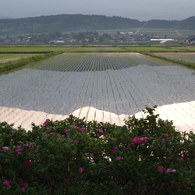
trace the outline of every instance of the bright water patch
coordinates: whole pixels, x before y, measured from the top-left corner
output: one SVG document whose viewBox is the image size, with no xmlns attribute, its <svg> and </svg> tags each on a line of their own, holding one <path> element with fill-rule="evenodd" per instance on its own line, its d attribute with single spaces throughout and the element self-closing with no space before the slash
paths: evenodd
<svg viewBox="0 0 195 195">
<path fill-rule="evenodd" d="M 36 66 L 32 68 L 43 70 L 48 70 L 66 72 L 74 72 L 95 71 L 117 70 L 128 68 L 140 65 L 159 66 L 171 65 L 171 64 L 161 60 L 142 55 L 137 53 L 119 54 L 114 54 L 110 53 L 106 54 L 80 54 L 76 53 L 78 54 L 63 54 L 59 56 L 46 60 Z"/>
</svg>

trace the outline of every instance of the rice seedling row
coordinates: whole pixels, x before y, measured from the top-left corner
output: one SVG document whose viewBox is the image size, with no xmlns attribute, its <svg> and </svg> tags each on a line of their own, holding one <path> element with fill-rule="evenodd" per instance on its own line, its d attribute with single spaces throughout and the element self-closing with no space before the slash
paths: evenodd
<svg viewBox="0 0 195 195">
<path fill-rule="evenodd" d="M 116 80 L 120 81 L 120 79 L 117 75 L 117 73 L 116 75 L 114 70 L 113 72 L 114 74 L 112 78 L 111 76 L 111 83 L 113 83 L 113 89 L 115 97 L 116 104 L 117 108 L 117 113 L 118 115 L 122 114 L 126 114 L 126 113 L 123 100 L 125 100 L 125 97 L 124 97 L 122 88 L 120 84 L 122 82 L 116 82 Z"/>
<path fill-rule="evenodd" d="M 87 91 L 85 95 L 85 101 L 84 103 L 86 108 L 88 105 L 88 109 L 86 111 L 86 119 L 88 119 L 88 117 L 90 109 L 92 102 L 92 98 L 93 84 L 94 79 L 93 76 L 93 72 L 89 71 L 89 73 L 90 73 L 88 78 L 89 80 Z M 94 116 L 94 113 L 91 113 L 92 116 Z"/>
<path fill-rule="evenodd" d="M 136 70 L 138 74 L 143 75 L 140 79 L 140 83 L 137 83 L 137 87 L 141 90 L 143 90 L 145 97 L 147 96 L 147 99 L 145 103 L 144 101 L 144 104 L 152 107 L 152 106 L 157 105 L 161 106 L 164 105 L 167 100 L 161 90 L 159 90 L 159 84 L 157 83 L 155 83 L 155 79 L 151 77 L 153 76 L 152 71 L 150 66 L 144 66 L 144 68 L 140 68 Z M 144 74 L 147 72 L 149 74 Z M 143 85 L 143 89 L 142 87 Z M 168 112 L 170 112 L 169 110 Z"/>
<path fill-rule="evenodd" d="M 146 99 L 146 101 L 145 105 L 148 105 L 148 101 L 149 102 L 145 97 L 145 92 L 143 96 L 143 92 L 142 88 L 140 88 L 138 87 L 136 91 L 136 92 L 138 95 L 138 97 L 143 97 L 141 98 L 143 102 L 143 99 Z M 138 75 L 134 78 L 136 79 L 136 84 L 137 86 L 137 82 L 141 81 L 140 80 L 140 74 L 136 74 Z M 128 62 L 124 62 L 122 63 L 126 63 Z M 138 77 L 139 79 L 137 79 Z M 133 75 L 134 75 L 134 74 L 133 73 Z M 129 79 L 128 78 L 128 80 L 129 80 Z M 132 83 L 132 80 L 131 81 Z"/>
<path fill-rule="evenodd" d="M 102 78 L 102 93 L 104 100 L 103 104 L 104 110 L 104 111 L 111 112 L 113 111 L 111 111 L 111 107 L 110 103 L 114 100 L 112 100 L 112 97 L 109 96 L 109 91 L 108 91 L 109 89 L 107 77 L 107 71 L 103 71 L 102 74 L 103 75 Z M 109 119 L 112 123 L 112 119 L 110 113 L 109 114 Z M 109 99 L 110 97 L 111 99 Z"/>
<path fill-rule="evenodd" d="M 121 62 L 117 60 L 116 59 L 118 58 L 113 58 L 112 57 L 113 61 L 112 63 L 115 64 L 116 67 L 119 63 L 120 70 L 121 68 L 121 63 L 125 64 L 126 67 L 128 67 L 128 65 L 125 61 L 121 60 L 123 61 Z M 130 75 L 127 75 L 127 83 L 130 81 L 129 85 L 127 86 L 131 89 L 128 91 L 134 91 L 132 83 L 132 80 L 130 79 L 133 79 L 128 76 Z M 121 70 L 120 73 L 121 74 L 116 74 L 120 72 L 117 71 L 115 75 L 121 75 L 124 79 L 126 75 L 122 74 Z M 122 89 L 124 84 L 123 80 L 122 78 L 120 82 L 115 82 L 118 83 L 123 83 L 123 85 L 121 85 L 121 87 Z M 133 96 L 136 96 L 137 90 L 135 93 L 131 93 L 135 95 Z M 115 80 L 118 81 L 118 80 L 119 79 Z M 139 107 L 138 110 L 140 110 Z"/>
<path fill-rule="evenodd" d="M 76 109 L 80 108 L 80 105 L 83 105 L 83 101 L 85 96 L 86 88 L 84 87 L 88 86 L 86 84 L 86 76 L 85 78 L 82 82 L 80 79 L 80 82 L 74 83 L 71 87 L 71 89 L 75 89 L 76 90 L 71 90 L 71 94 L 70 98 L 65 97 L 67 98 L 67 106 L 69 106 L 68 112 L 70 112 L 70 113 L 74 110 L 78 110 Z M 67 92 L 69 88 L 69 90 L 70 90 L 69 86 L 68 88 L 67 86 Z M 75 78 L 76 77 L 79 75 L 75 74 Z"/>
<path fill-rule="evenodd" d="M 117 103 L 120 102 L 120 98 L 119 97 L 118 92 L 115 85 L 114 86 L 113 76 L 114 78 L 113 70 L 109 70 L 108 72 L 109 80 L 110 83 L 109 83 L 112 93 L 111 93 L 113 97 L 112 108 L 114 108 L 113 113 L 117 113 L 115 114 L 119 115 L 119 111 L 123 108 Z M 121 125 L 121 122 L 119 117 L 118 115 L 118 120 Z"/>
<path fill-rule="evenodd" d="M 86 97 L 85 101 L 86 99 L 85 104 L 86 105 L 90 106 L 89 107 L 86 111 L 86 119 L 88 119 L 88 115 L 90 108 L 90 107 L 92 103 L 92 99 L 93 87 L 93 83 L 94 79 L 92 74 L 94 73 L 90 72 L 89 79 L 88 90 L 86 96 Z M 90 114 L 94 116 L 94 113 L 92 113 Z"/>
<path fill-rule="evenodd" d="M 125 64 L 123 60 L 122 61 L 118 61 L 117 58 L 110 58 L 113 60 L 111 61 L 113 65 L 118 66 L 117 70 L 118 69 L 121 69 L 122 68 L 121 64 L 125 65 L 123 64 Z M 115 85 L 117 85 L 116 83 L 120 84 L 121 90 L 122 88 L 123 93 L 120 93 L 120 95 L 122 94 L 126 95 L 126 99 L 128 99 L 124 89 L 123 90 L 123 86 L 125 86 L 125 84 L 122 78 L 119 80 L 116 78 L 118 77 L 116 77 L 115 81 L 116 80 Z M 133 103 L 132 102 L 130 97 L 129 100 L 127 100 L 129 106 L 129 109 L 131 109 L 131 106 L 129 104 L 135 104 Z M 127 108 L 126 113 L 129 113 L 128 107 L 126 106 L 125 105 L 126 110 Z M 118 73 L 116 72 L 115 76 L 118 75 L 122 75 L 120 70 L 120 74 L 116 74 Z M 121 98 L 122 100 L 123 103 L 125 98 Z M 128 94 L 132 94 L 129 92 L 128 90 Z M 123 110 L 122 112 L 119 114 L 123 114 Z M 120 89 L 118 86 L 118 90 Z"/>
<path fill-rule="evenodd" d="M 92 78 L 92 87 L 90 99 L 89 103 L 89 107 L 90 107 L 96 108 L 97 106 L 96 102 L 98 101 L 97 98 L 96 94 L 97 88 L 97 86 L 95 82 L 95 78 L 97 74 L 94 73 L 96 72 L 92 72 L 91 76 Z M 93 116 L 95 117 L 93 117 L 95 120 L 96 116 L 96 111 L 95 110 Z M 87 114 L 87 118 L 88 120 L 88 116 L 90 112 L 90 108 L 89 109 Z"/>
<path fill-rule="evenodd" d="M 121 81 L 120 77 L 118 77 L 117 70 L 111 71 L 113 74 L 111 78 L 111 83 L 113 83 L 113 89 L 115 96 L 116 94 L 115 100 L 117 104 L 118 114 L 117 112 L 118 116 L 120 114 L 126 114 L 126 112 L 124 108 L 124 102 L 125 98 L 124 96 L 125 94 L 123 90 L 121 89 L 123 89 L 122 84 L 121 86 L 122 80 Z M 115 67 L 117 68 L 115 69 L 120 69 L 120 64 L 115 63 L 115 61 L 111 60 L 110 59 L 110 64 Z"/>
<path fill-rule="evenodd" d="M 133 71 L 131 75 L 131 77 L 129 77 L 129 71 L 123 71 L 123 76 L 126 80 L 127 86 L 129 92 L 132 96 L 134 101 L 137 108 L 137 111 L 139 111 L 145 106 L 142 99 L 141 99 L 143 95 L 142 96 L 142 92 L 140 92 L 136 82 L 138 80 L 139 76 L 139 75 L 134 74 L 136 73 L 135 70 L 131 70 Z M 135 79 L 135 83 L 134 81 Z"/>
<path fill-rule="evenodd" d="M 83 108 L 87 106 L 88 104 L 86 103 L 87 99 L 87 95 L 89 87 L 90 81 L 90 72 L 86 72 L 88 73 L 85 73 L 85 81 L 82 87 L 81 96 L 80 95 L 81 99 L 81 105 L 79 105 L 79 109 L 80 108 L 78 116 L 81 117 L 86 117 L 86 113 L 82 113 Z"/>
<path fill-rule="evenodd" d="M 77 84 L 76 81 L 73 85 L 72 84 L 70 89 L 70 86 L 67 86 L 67 91 L 70 90 L 71 92 L 71 96 L 67 97 L 69 98 L 65 97 L 67 98 L 67 102 L 68 104 L 66 105 L 71 105 L 71 107 L 69 107 L 69 110 L 75 109 L 75 111 L 78 107 L 77 104 L 82 104 L 81 100 L 78 98 L 82 97 L 81 94 L 82 91 L 85 92 L 85 88 L 84 88 L 86 80 L 86 77 L 84 81 L 83 82 L 83 77 L 81 74 L 80 80 L 78 80 Z M 78 74 L 75 74 L 71 73 L 73 74 L 69 74 L 76 79 L 78 79 Z M 75 100 L 74 104 L 73 105 L 72 101 Z M 72 89 L 76 89 L 77 90 L 72 90 Z M 71 79 L 73 80 L 72 77 Z"/>
</svg>

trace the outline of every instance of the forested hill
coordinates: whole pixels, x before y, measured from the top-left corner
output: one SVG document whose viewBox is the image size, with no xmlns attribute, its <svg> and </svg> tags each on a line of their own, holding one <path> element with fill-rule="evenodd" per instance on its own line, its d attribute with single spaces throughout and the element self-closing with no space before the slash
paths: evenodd
<svg viewBox="0 0 195 195">
<path fill-rule="evenodd" d="M 102 15 L 92 15 L 70 14 L 64 14 L 60 15 L 56 15 L 46 16 L 35 17 L 16 19 L 0 19 L 0 34 L 7 35 L 11 34 L 32 33 L 44 33 L 58 31 L 64 32 L 67 31 L 84 31 L 93 30 L 110 29 L 114 29 L 137 28 L 142 27 L 155 28 L 155 27 L 162 28 L 167 28 L 190 29 L 195 29 L 195 17 L 191 17 L 185 20 L 180 21 L 174 20 L 175 21 L 159 20 L 153 20 L 142 22 L 138 20 L 119 17 L 114 16 L 110 17 Z"/>
<path fill-rule="evenodd" d="M 195 28 L 195 16 L 191 16 L 193 17 L 190 17 L 184 20 L 179 21 L 177 20 L 152 20 L 148 21 L 143 24 L 145 26 L 143 27 L 152 28 L 171 28 L 187 30 L 194 30 Z"/>
<path fill-rule="evenodd" d="M 101 15 L 84 15 L 76 14 L 72 15 L 62 14 L 64 15 L 60 15 L 44 16 L 27 18 L 17 19 L 1 19 L 0 22 L 0 34 L 11 34 L 16 33 L 14 34 L 23 33 L 43 33 L 57 31 L 62 31 L 60 32 L 69 31 L 85 31 L 90 30 L 113 29 L 117 29 L 137 27 L 141 27 L 142 25 L 143 24 L 139 21 L 120 17 L 108 17 Z"/>
</svg>

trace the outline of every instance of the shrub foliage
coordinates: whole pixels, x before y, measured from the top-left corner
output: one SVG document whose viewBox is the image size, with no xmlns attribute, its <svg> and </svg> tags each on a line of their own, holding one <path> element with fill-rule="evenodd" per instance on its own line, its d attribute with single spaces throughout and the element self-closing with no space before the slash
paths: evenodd
<svg viewBox="0 0 195 195">
<path fill-rule="evenodd" d="M 143 111 L 145 114 L 143 118 L 138 119 L 134 116 L 127 118 L 124 126 L 118 126 L 114 124 L 93 121 L 88 122 L 84 119 L 80 119 L 72 115 L 61 121 L 56 121 L 46 120 L 43 124 L 38 126 L 32 123 L 32 131 L 26 131 L 20 127 L 15 129 L 10 125 L 5 122 L 0 122 L 0 143 L 1 147 L 0 156 L 0 194 L 6 195 L 15 194 L 37 194 L 41 195 L 82 194 L 88 195 L 89 194 L 110 194 L 115 195 L 130 194 L 134 195 L 157 194 L 195 194 L 195 136 L 192 132 L 188 133 L 184 132 L 178 132 L 173 125 L 172 121 L 162 120 L 155 112 L 156 107 L 152 108 L 146 107 Z"/>
</svg>

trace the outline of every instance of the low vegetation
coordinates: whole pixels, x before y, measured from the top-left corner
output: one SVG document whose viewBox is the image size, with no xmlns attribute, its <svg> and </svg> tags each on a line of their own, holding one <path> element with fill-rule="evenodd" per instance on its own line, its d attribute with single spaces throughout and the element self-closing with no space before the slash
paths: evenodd
<svg viewBox="0 0 195 195">
<path fill-rule="evenodd" d="M 9 71 L 22 67 L 31 63 L 37 62 L 43 60 L 44 60 L 53 56 L 61 54 L 63 52 L 57 51 L 59 52 L 53 52 L 42 55 L 34 55 L 30 57 L 22 59 L 23 60 L 19 60 L 11 62 L 4 63 L 0 63 L 0 73 L 4 73 L 8 71 Z"/>
<path fill-rule="evenodd" d="M 145 55 L 146 55 L 160 59 L 168 61 L 174 63 L 182 65 L 192 69 L 195 69 L 195 62 L 193 63 L 194 62 L 189 62 L 182 60 L 177 59 L 163 56 L 156 54 L 143 52 L 139 52 L 141 53 Z"/>
<path fill-rule="evenodd" d="M 173 125 L 172 121 L 164 120 L 160 119 L 158 115 L 154 114 L 156 106 L 153 108 L 146 107 L 144 111 L 145 117 L 138 119 L 133 116 L 127 119 L 124 126 L 117 126 L 113 124 L 93 121 L 87 122 L 83 119 L 79 119 L 72 115 L 62 121 L 56 121 L 46 120 L 43 124 L 38 126 L 32 123 L 32 131 L 26 131 L 20 127 L 14 130 L 13 126 L 2 121 L 0 125 L 0 194 L 8 195 L 11 194 L 47 195 L 76 194 L 114 194 L 118 195 L 129 194 L 136 195 L 157 194 L 161 195 L 170 194 L 195 194 L 195 172 L 194 168 L 195 158 L 195 135 L 192 133 L 178 132 Z"/>
</svg>

